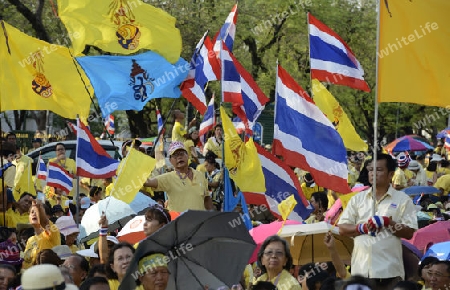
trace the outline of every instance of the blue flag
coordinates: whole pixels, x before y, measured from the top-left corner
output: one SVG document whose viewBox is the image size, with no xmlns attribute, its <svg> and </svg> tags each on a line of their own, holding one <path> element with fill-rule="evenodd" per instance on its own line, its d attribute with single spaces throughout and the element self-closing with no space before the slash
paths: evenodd
<svg viewBox="0 0 450 290">
<path fill-rule="evenodd" d="M 102 114 L 104 118 L 116 110 L 142 110 L 146 103 L 150 100 L 156 98 L 179 98 L 181 94 L 179 87 L 180 83 L 185 79 L 191 66 L 181 57 L 176 64 L 169 63 L 165 58 L 154 52 L 149 51 L 138 55 L 128 56 L 91 56 L 75 57 L 89 78 L 94 89 Z"/>
<path fill-rule="evenodd" d="M 233 189 L 229 175 L 228 169 L 224 168 L 224 203 L 223 212 L 230 212 L 234 211 L 239 204 L 243 210 L 240 213 L 241 218 L 249 230 L 253 228 L 250 216 L 246 202 L 243 193 L 239 190 L 236 197 L 234 194 Z"/>
</svg>

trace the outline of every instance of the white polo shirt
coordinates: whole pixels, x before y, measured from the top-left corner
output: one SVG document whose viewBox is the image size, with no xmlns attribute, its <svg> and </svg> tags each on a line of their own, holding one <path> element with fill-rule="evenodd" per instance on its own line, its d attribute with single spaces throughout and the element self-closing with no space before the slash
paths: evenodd
<svg viewBox="0 0 450 290">
<path fill-rule="evenodd" d="M 351 274 L 365 277 L 382 279 L 400 276 L 403 280 L 405 275 L 403 265 L 401 239 L 393 235 L 389 229 L 383 229 L 374 237 L 367 235 L 361 235 L 354 238 L 354 248 L 352 253 L 351 268 Z M 410 197 L 404 193 L 396 190 L 391 185 L 386 194 L 376 203 L 375 210 L 375 215 L 382 216 L 387 216 L 397 223 L 403 224 L 414 229 L 418 228 L 416 213 L 416 209 Z M 353 224 L 366 223 L 372 215 L 372 207 L 373 203 L 372 194 L 372 188 L 361 192 L 351 198 L 347 206 L 344 210 L 338 224 Z M 395 227 L 391 230 L 395 231 Z"/>
</svg>

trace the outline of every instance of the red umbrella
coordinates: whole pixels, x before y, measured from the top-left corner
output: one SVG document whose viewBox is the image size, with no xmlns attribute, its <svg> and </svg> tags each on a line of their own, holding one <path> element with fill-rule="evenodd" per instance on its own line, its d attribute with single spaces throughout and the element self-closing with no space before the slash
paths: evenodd
<svg viewBox="0 0 450 290">
<path fill-rule="evenodd" d="M 412 239 L 408 241 L 415 246 L 419 250 L 424 252 L 430 245 L 450 240 L 450 220 L 448 221 L 439 221 L 433 224 L 427 226 L 420 229 L 415 232 Z"/>
<path fill-rule="evenodd" d="M 250 230 L 249 232 L 252 237 L 257 245 L 250 259 L 249 263 L 254 263 L 257 259 L 257 254 L 260 249 L 262 244 L 267 237 L 277 234 L 284 222 L 280 221 L 276 221 L 268 224 L 263 224 Z M 301 224 L 300 222 L 292 220 L 287 220 L 285 224 L 286 225 L 290 225 Z"/>
</svg>

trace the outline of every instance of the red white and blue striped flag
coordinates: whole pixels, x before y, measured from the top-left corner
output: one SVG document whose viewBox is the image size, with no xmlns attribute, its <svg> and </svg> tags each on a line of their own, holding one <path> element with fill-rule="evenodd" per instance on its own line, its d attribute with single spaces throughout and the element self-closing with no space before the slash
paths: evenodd
<svg viewBox="0 0 450 290">
<path fill-rule="evenodd" d="M 291 168 L 274 155 L 255 143 L 256 148 L 260 159 L 265 179 L 266 191 L 265 193 L 245 193 L 247 203 L 252 204 L 260 204 L 264 203 L 264 198 L 270 210 L 281 217 L 278 207 L 278 204 L 293 194 L 297 203 L 293 210 L 288 217 L 289 220 L 303 221 L 309 217 L 313 209 L 301 190 L 301 186 L 297 177 Z"/>
<path fill-rule="evenodd" d="M 317 80 L 340 85 L 342 85 L 369 92 L 370 88 L 364 79 L 364 70 L 350 48 L 341 37 L 332 30 L 309 13 L 308 13 L 310 48 L 310 55 L 311 79 L 319 79 Z"/>
<path fill-rule="evenodd" d="M 309 96 L 281 66 L 278 66 L 278 71 L 276 85 L 275 119 L 273 149 L 274 154 L 283 156 L 284 160 L 287 165 L 299 168 L 310 172 L 318 185 L 322 186 L 340 193 L 347 193 L 351 191 L 347 183 L 347 174 L 348 176 L 346 151 L 341 137 L 333 125 L 328 119 L 320 110 Z"/>
<path fill-rule="evenodd" d="M 223 92 L 223 102 L 231 102 L 233 106 L 233 111 L 243 122 L 245 126 L 247 134 L 252 135 L 252 129 L 258 118 L 265 107 L 265 105 L 269 100 L 262 91 L 252 77 L 237 60 L 232 53 L 228 50 L 226 46 L 223 46 L 221 59 L 223 68 L 222 84 Z"/>
<path fill-rule="evenodd" d="M 56 163 L 52 162 L 48 162 L 48 167 L 47 186 L 58 188 L 62 190 L 67 193 L 68 193 L 72 190 L 73 186 L 72 179 L 73 181 L 73 176 L 67 171 L 62 167 Z"/>
<path fill-rule="evenodd" d="M 36 174 L 37 178 L 37 179 L 44 180 L 44 182 L 47 178 L 47 167 L 44 161 L 40 155 L 39 156 L 38 161 Z"/>
<path fill-rule="evenodd" d="M 162 117 L 158 108 L 156 107 L 157 122 L 158 130 L 158 135 L 164 128 L 163 126 L 164 124 Z M 161 134 L 163 134 L 162 132 Z"/>
<path fill-rule="evenodd" d="M 206 142 L 207 133 L 213 129 L 215 125 L 215 116 L 214 99 L 214 95 L 213 95 L 209 103 L 205 114 L 202 123 L 200 124 L 199 131 L 199 137 L 202 144 L 205 144 Z"/>
<path fill-rule="evenodd" d="M 105 118 L 105 122 L 104 123 L 106 130 L 110 135 L 114 135 L 115 131 L 114 118 L 115 117 L 111 114 L 106 117 L 108 118 Z"/>
<path fill-rule="evenodd" d="M 84 177 L 100 179 L 115 176 L 119 162 L 111 157 L 103 148 L 93 136 L 88 129 L 82 122 L 78 120 L 77 148 L 76 155 L 77 175 Z"/>
<path fill-rule="evenodd" d="M 220 65 L 212 48 L 212 44 L 207 31 L 197 45 L 193 56 L 192 57 L 190 65 L 190 70 L 186 79 L 182 84 L 180 88 L 183 96 L 203 115 L 204 115 L 207 109 L 206 103 L 206 99 L 204 90 L 206 85 L 209 81 L 214 81 L 220 79 Z"/>
<path fill-rule="evenodd" d="M 220 56 L 220 42 L 223 40 L 225 44 L 229 51 L 233 50 L 234 43 L 236 31 L 237 17 L 238 14 L 237 9 L 237 4 L 235 4 L 232 9 L 225 21 L 224 25 L 221 28 L 219 32 L 217 32 L 214 38 L 214 51 L 217 56 Z"/>
</svg>

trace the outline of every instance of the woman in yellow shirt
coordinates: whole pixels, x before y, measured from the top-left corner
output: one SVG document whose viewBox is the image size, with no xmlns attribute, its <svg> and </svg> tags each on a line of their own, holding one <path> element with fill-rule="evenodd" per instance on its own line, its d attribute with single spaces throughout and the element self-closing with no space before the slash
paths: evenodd
<svg viewBox="0 0 450 290">
<path fill-rule="evenodd" d="M 195 169 L 196 169 L 197 165 L 199 165 L 198 155 L 196 149 L 197 146 L 199 141 L 199 132 L 195 126 L 191 128 L 190 128 L 188 133 L 188 137 L 184 143 L 184 145 L 188 153 L 188 158 L 189 166 Z"/>
<path fill-rule="evenodd" d="M 105 266 L 109 285 L 111 290 L 118 290 L 120 284 L 124 278 L 130 263 L 135 251 L 134 247 L 130 244 L 126 242 L 122 242 L 117 244 L 110 250 L 109 254 L 108 261 Z"/>
</svg>

